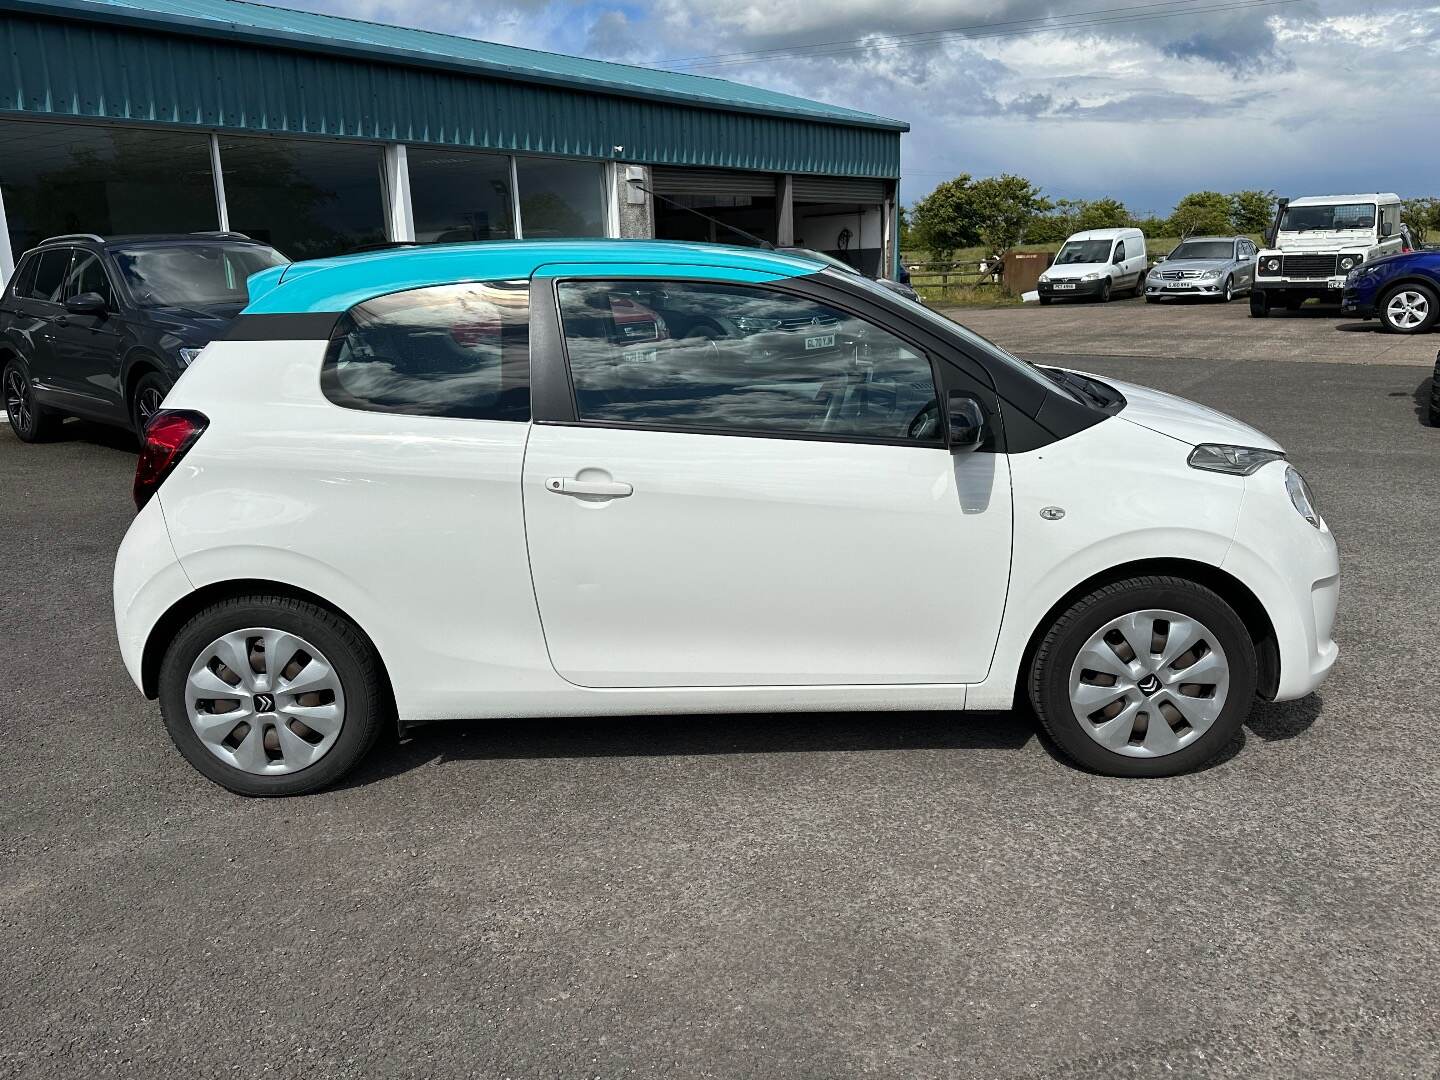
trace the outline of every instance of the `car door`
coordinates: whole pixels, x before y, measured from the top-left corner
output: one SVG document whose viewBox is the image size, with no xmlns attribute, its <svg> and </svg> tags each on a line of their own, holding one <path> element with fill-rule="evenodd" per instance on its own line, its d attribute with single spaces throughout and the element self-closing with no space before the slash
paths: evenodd
<svg viewBox="0 0 1440 1080">
<path fill-rule="evenodd" d="M 27 339 L 29 347 L 26 353 L 33 381 L 40 399 L 50 404 L 66 404 L 70 396 L 66 373 L 57 361 L 53 340 L 56 318 L 64 312 L 61 304 L 73 250 L 67 246 L 43 249 L 35 257 L 35 269 L 22 296 L 18 289 L 13 301 L 16 312 L 16 329 Z"/>
<path fill-rule="evenodd" d="M 99 415 L 125 418 L 125 411 L 120 380 L 122 325 L 116 309 L 115 295 L 100 255 L 82 248 L 76 248 L 61 300 L 85 293 L 99 294 L 107 303 L 107 311 L 93 315 L 80 315 L 61 310 L 51 318 L 50 339 L 54 369 L 66 392 L 73 396 L 72 406 Z"/>
<path fill-rule="evenodd" d="M 1250 288 L 1254 284 L 1256 256 L 1257 251 L 1253 243 L 1248 240 L 1242 239 L 1237 242 L 1237 248 L 1236 257 L 1238 264 L 1235 271 L 1234 280 L 1237 288 Z"/>
<path fill-rule="evenodd" d="M 546 423 L 538 408 L 525 456 L 523 490 L 532 577 L 550 659 L 561 677 L 586 687 L 964 683 L 984 678 L 994 650 L 1010 568 L 1011 502 L 1008 462 L 1000 453 L 951 454 L 944 443 L 932 357 L 896 333 L 826 303 L 761 286 L 695 281 L 570 279 L 556 285 L 570 420 Z"/>
</svg>

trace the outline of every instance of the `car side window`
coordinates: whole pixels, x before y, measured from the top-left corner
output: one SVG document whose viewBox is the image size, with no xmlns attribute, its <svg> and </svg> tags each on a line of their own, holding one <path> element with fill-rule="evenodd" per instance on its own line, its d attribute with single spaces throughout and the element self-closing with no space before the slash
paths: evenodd
<svg viewBox="0 0 1440 1080">
<path fill-rule="evenodd" d="M 339 322 L 322 367 L 322 389 L 329 400 L 345 408 L 426 416 L 524 422 L 530 418 L 528 334 L 529 286 L 526 280 L 448 285 L 411 290 L 374 298 L 351 309 Z"/>
<path fill-rule="evenodd" d="M 58 248 L 43 251 L 39 254 L 34 277 L 26 294 L 26 298 L 44 302 L 58 304 L 62 300 L 71 258 L 72 248 Z"/>
<path fill-rule="evenodd" d="M 1126 260 L 1126 249 L 1123 241 L 1117 241 L 1113 258 L 1116 263 Z"/>
<path fill-rule="evenodd" d="M 77 249 L 64 292 L 65 299 L 84 293 L 95 293 L 101 296 L 106 302 L 108 310 L 115 310 L 114 298 L 112 288 L 100 257 L 97 253 Z"/>
<path fill-rule="evenodd" d="M 762 288 L 691 282 L 571 281 L 559 284 L 560 307 L 578 419 L 590 422 L 739 434 L 809 435 L 937 444 L 942 434 L 934 377 L 929 358 L 897 337 L 864 320 L 816 301 Z"/>
<path fill-rule="evenodd" d="M 7 286 L 8 294 L 11 299 L 27 299 L 33 286 L 34 275 L 40 258 L 33 254 L 19 264 Z"/>
</svg>

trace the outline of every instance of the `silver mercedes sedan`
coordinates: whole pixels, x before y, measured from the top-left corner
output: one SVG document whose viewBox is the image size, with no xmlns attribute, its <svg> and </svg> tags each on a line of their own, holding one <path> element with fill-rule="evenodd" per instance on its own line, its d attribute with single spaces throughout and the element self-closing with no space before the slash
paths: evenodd
<svg viewBox="0 0 1440 1080">
<path fill-rule="evenodd" d="M 1244 236 L 1227 237 L 1192 237 L 1183 241 L 1149 271 L 1145 284 L 1145 296 L 1148 303 L 1157 303 L 1163 298 L 1181 296 L 1201 296 L 1227 302 L 1237 295 L 1253 289 L 1257 250 L 1256 245 Z"/>
</svg>

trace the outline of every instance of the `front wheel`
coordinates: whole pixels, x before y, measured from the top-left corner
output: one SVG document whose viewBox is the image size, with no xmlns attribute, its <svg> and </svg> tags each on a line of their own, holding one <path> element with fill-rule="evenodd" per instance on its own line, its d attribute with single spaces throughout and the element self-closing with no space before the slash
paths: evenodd
<svg viewBox="0 0 1440 1080">
<path fill-rule="evenodd" d="M 342 777 L 369 751 L 378 737 L 384 711 L 379 663 L 373 648 L 357 628 L 336 614 L 309 602 L 273 595 L 253 595 L 222 601 L 196 615 L 179 631 L 165 652 L 159 676 L 159 700 L 167 730 L 182 755 L 207 778 L 237 794 L 252 796 L 296 795 L 324 788 Z"/>
<path fill-rule="evenodd" d="M 1265 291 L 1252 289 L 1249 299 L 1249 308 L 1251 317 L 1263 318 L 1268 316 L 1270 309 L 1269 297 Z"/>
<path fill-rule="evenodd" d="M 1099 303 L 1108 303 L 1111 298 L 1112 285 L 1111 280 L 1107 278 L 1102 285 L 1098 297 Z"/>
<path fill-rule="evenodd" d="M 1052 303 L 1053 299 L 1052 297 L 1042 295 L 1039 298 L 1039 303 L 1043 306 L 1048 306 Z"/>
<path fill-rule="evenodd" d="M 1427 286 L 1416 283 L 1406 283 L 1387 293 L 1380 304 L 1381 322 L 1384 329 L 1389 332 L 1403 334 L 1418 334 L 1431 329 L 1440 313 L 1440 304 L 1434 291 Z"/>
<path fill-rule="evenodd" d="M 1182 577 L 1136 577 L 1103 587 L 1077 601 L 1055 621 L 1039 646 L 1030 672 L 1029 695 L 1041 722 L 1057 744 L 1081 765 L 1107 775 L 1127 777 L 1161 777 L 1185 772 L 1210 762 L 1231 742 L 1249 713 L 1256 687 L 1256 660 L 1253 641 L 1237 613 L 1216 593 Z"/>
<path fill-rule="evenodd" d="M 1230 303 L 1234 298 L 1233 279 L 1227 276 L 1224 281 L 1220 298 L 1220 303 Z"/>
</svg>

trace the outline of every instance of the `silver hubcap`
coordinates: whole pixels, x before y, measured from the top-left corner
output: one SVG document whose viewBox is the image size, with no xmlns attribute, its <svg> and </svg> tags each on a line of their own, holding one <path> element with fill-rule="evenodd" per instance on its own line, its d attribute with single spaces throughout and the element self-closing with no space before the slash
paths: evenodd
<svg viewBox="0 0 1440 1080">
<path fill-rule="evenodd" d="M 12 370 L 6 379 L 5 390 L 6 408 L 9 416 L 18 428 L 25 431 L 29 430 L 32 415 L 31 411 L 29 389 L 20 371 Z"/>
<path fill-rule="evenodd" d="M 1386 315 L 1391 324 L 1402 329 L 1411 329 L 1420 325 L 1429 315 L 1429 300 L 1424 294 L 1414 291 L 1406 290 L 1398 293 L 1389 300 L 1386 306 Z"/>
<path fill-rule="evenodd" d="M 302 638 L 270 627 L 238 630 L 217 639 L 199 653 L 186 681 L 186 707 L 191 726 L 206 748 L 220 760 L 245 772 L 260 775 L 290 774 L 313 764 L 331 750 L 343 726 L 346 705 L 338 673 L 319 650 Z"/>
<path fill-rule="evenodd" d="M 1200 738 L 1218 718 L 1226 702 L 1229 679 L 1228 661 L 1217 637 L 1204 624 L 1189 616 L 1166 610 L 1143 610 L 1114 619 L 1095 632 L 1076 656 L 1069 681 L 1072 710 L 1081 727 L 1092 739 L 1112 752 L 1135 757 L 1158 757 L 1174 753 Z"/>
</svg>

